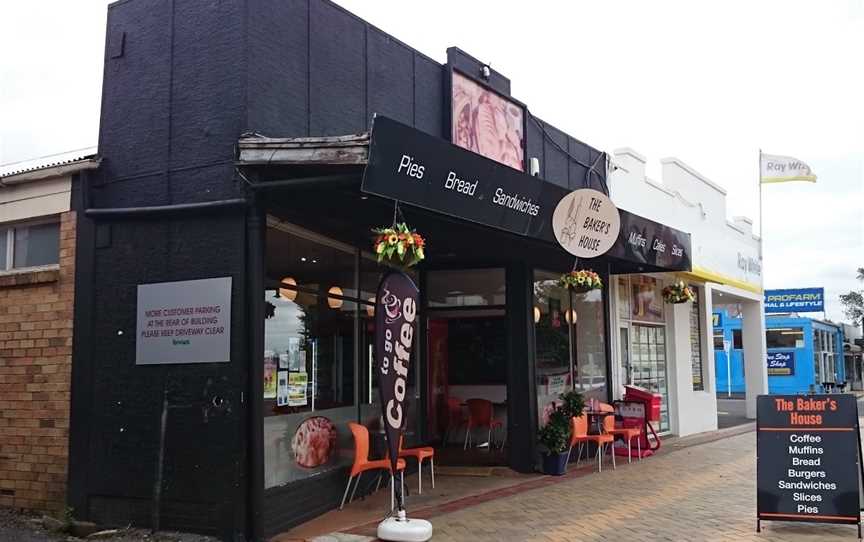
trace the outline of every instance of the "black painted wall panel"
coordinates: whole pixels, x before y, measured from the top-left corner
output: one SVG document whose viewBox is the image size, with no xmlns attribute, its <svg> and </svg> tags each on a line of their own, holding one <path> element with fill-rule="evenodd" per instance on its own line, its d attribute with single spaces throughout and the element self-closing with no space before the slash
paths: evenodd
<svg viewBox="0 0 864 542">
<path fill-rule="evenodd" d="M 547 138 L 544 138 L 544 151 L 545 161 L 544 176 L 546 180 L 564 187 L 568 187 L 568 157 L 562 150 L 567 150 L 567 135 L 555 128 L 547 124 L 546 127 Z"/>
<path fill-rule="evenodd" d="M 308 83 L 308 26 L 309 0 L 248 0 L 249 31 L 247 125 L 248 130 L 271 136 L 308 136 Z"/>
<path fill-rule="evenodd" d="M 373 27 L 369 27 L 366 35 L 368 56 L 366 61 L 368 86 L 368 111 L 370 116 L 376 113 L 384 115 L 409 125 L 414 125 L 414 107 L 413 82 L 414 78 L 413 53 L 410 49 Z"/>
<path fill-rule="evenodd" d="M 534 157 L 538 158 L 540 162 L 540 177 L 545 178 L 545 168 L 546 162 L 544 154 L 543 132 L 538 124 L 543 122 L 538 120 L 536 121 L 529 117 L 526 121 L 526 154 L 525 159 L 527 164 L 526 171 L 530 173 L 530 159 Z"/>
<path fill-rule="evenodd" d="M 101 167 L 104 174 L 114 177 L 164 168 L 168 157 L 170 85 L 171 75 L 167 67 L 170 63 L 171 39 L 171 3 L 166 1 L 140 0 L 119 5 L 108 10 L 107 48 L 120 50 L 116 44 L 123 40 L 122 56 L 112 59 L 107 52 L 105 58 L 99 150 L 106 159 Z"/>
<path fill-rule="evenodd" d="M 361 132 L 368 129 L 368 119 L 366 111 L 365 25 L 357 19 L 331 4 L 313 0 L 311 6 L 309 63 L 310 61 L 310 136 L 339 135 Z"/>
<path fill-rule="evenodd" d="M 415 128 L 435 136 L 449 140 L 449 133 L 445 133 L 444 113 L 444 72 L 442 66 L 431 60 L 419 54 L 414 54 L 414 124 Z"/>
<path fill-rule="evenodd" d="M 244 98 L 245 82 L 244 28 L 245 0 L 224 0 L 205 2 L 198 0 L 174 0 L 173 81 L 171 92 L 171 153 L 169 167 L 174 168 L 232 158 L 235 143 L 245 123 Z M 225 181 L 214 177 L 210 182 Z"/>
</svg>

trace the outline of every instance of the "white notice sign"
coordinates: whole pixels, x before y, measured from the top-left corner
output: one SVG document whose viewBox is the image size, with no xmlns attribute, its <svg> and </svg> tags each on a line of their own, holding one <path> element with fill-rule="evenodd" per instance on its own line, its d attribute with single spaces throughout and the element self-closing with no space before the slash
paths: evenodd
<svg viewBox="0 0 864 542">
<path fill-rule="evenodd" d="M 607 196 L 601 192 L 591 189 L 579 189 L 568 194 L 559 202 L 554 211 L 552 219 L 553 231 L 558 242 L 568 252 L 579 258 L 594 258 L 607 252 L 617 240 L 620 229 L 620 216 L 617 208 Z"/>
<path fill-rule="evenodd" d="M 136 365 L 223 362 L 230 362 L 231 277 L 175 282 L 169 282 L 139 285 L 137 294 Z"/>
</svg>

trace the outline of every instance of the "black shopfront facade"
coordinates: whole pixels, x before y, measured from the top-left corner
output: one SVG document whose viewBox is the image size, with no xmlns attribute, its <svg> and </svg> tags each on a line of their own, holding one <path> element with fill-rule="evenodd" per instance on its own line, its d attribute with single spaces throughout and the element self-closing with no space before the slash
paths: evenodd
<svg viewBox="0 0 864 542">
<path fill-rule="evenodd" d="M 478 394 L 502 404 L 506 443 L 500 461 L 518 471 L 533 472 L 537 459 L 535 436 L 547 400 L 570 386 L 611 400 L 608 301 L 605 289 L 577 299 L 555 288 L 555 278 L 573 267 L 573 259 L 555 245 L 549 218 L 556 202 L 571 189 L 588 188 L 605 191 L 606 155 L 532 116 L 527 107 L 510 97 L 510 81 L 458 49 L 448 49 L 448 64 L 441 65 L 335 5 L 321 0 L 237 0 L 214 3 L 173 1 L 122 0 L 109 7 L 99 148 L 104 167 L 84 180 L 73 201 L 78 215 L 78 238 L 69 489 L 68 500 L 76 516 L 110 524 L 133 524 L 211 533 L 227 540 L 262 539 L 338 506 L 352 454 L 348 420 L 374 426 L 379 415 L 372 366 L 372 305 L 382 269 L 372 254 L 370 229 L 403 219 L 427 238 L 427 258 L 413 274 L 421 290 L 419 337 L 410 375 L 408 444 L 447 442 L 440 401 Z M 136 366 L 136 292 L 138 285 L 231 276 L 230 362 Z M 436 146 L 472 173 L 450 183 L 450 201 L 426 192 L 394 196 L 362 178 L 380 152 L 370 150 L 369 132 L 375 119 L 413 134 L 419 149 Z M 624 229 L 612 254 L 579 265 L 599 272 L 607 285 L 612 274 L 689 269 L 689 237 L 625 212 L 625 222 L 640 233 L 649 228 L 686 246 L 683 257 L 670 262 L 630 245 Z M 501 99 L 509 133 L 485 141 L 471 129 L 472 115 L 455 115 L 454 77 L 467 93 L 486 90 Z M 493 213 L 452 203 L 469 197 L 493 208 Z M 490 148 L 499 153 L 494 161 L 458 147 Z M 488 179 L 492 202 L 477 197 Z M 533 157 L 540 163 L 536 178 L 527 174 Z M 429 176 L 445 165 L 429 163 L 424 170 Z M 420 169 L 405 163 L 401 173 Z"/>
</svg>

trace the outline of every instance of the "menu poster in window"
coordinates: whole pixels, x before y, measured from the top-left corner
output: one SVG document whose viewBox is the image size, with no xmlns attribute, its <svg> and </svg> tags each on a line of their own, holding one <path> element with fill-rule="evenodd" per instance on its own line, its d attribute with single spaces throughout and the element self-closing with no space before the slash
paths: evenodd
<svg viewBox="0 0 864 542">
<path fill-rule="evenodd" d="M 663 308 L 657 280 L 651 277 L 640 276 L 632 278 L 632 317 L 634 320 L 651 322 L 663 322 Z"/>
<path fill-rule="evenodd" d="M 286 371 L 277 371 L 277 406 L 287 406 L 289 402 L 288 399 L 288 377 L 289 373 Z"/>
<path fill-rule="evenodd" d="M 277 374 L 278 355 L 269 350 L 264 353 L 264 374 L 263 397 L 265 399 L 272 399 L 277 397 Z"/>
<path fill-rule="evenodd" d="M 287 396 L 288 406 L 303 406 L 307 405 L 308 372 L 290 372 L 288 375 L 288 385 Z"/>
<path fill-rule="evenodd" d="M 291 371 L 299 371 L 304 368 L 303 365 L 305 361 L 305 353 L 301 348 L 301 341 L 299 337 L 288 337 L 287 364 L 287 368 Z"/>
<path fill-rule="evenodd" d="M 224 362 L 230 361 L 231 324 L 231 276 L 210 279 L 142 284 L 137 286 L 136 365 Z"/>
</svg>

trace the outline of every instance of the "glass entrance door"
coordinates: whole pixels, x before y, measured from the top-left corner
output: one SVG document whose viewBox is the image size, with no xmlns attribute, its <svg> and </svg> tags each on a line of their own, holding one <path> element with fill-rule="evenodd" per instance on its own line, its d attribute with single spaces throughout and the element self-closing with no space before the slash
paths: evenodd
<svg viewBox="0 0 864 542">
<path fill-rule="evenodd" d="M 659 431 L 669 431 L 668 392 L 668 386 L 666 366 L 666 346 L 665 327 L 638 324 L 632 323 L 629 332 L 622 333 L 622 340 L 626 335 L 630 335 L 630 347 L 624 346 L 627 342 L 622 342 L 622 356 L 626 351 L 631 359 L 627 370 L 632 384 L 646 389 L 651 392 L 660 394 L 662 398 Z"/>
</svg>

